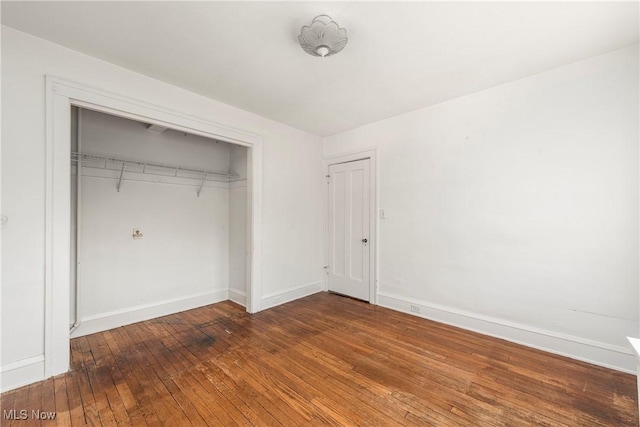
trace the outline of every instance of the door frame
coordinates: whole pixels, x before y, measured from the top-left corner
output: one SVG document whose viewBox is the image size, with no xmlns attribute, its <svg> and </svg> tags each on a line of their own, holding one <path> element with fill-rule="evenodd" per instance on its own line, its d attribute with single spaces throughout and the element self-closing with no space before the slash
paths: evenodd
<svg viewBox="0 0 640 427">
<path fill-rule="evenodd" d="M 370 282 L 369 303 L 377 305 L 378 271 L 378 258 L 379 254 L 378 245 L 379 224 L 377 215 L 378 209 L 378 147 L 368 147 L 362 149 L 323 157 L 323 169 L 326 183 L 328 184 L 326 177 L 329 173 L 329 166 L 337 164 L 367 159 L 370 159 L 370 205 L 369 209 L 370 221 L 370 231 L 369 242 L 371 250 L 369 252 L 369 272 Z M 329 219 L 328 215 L 329 197 L 328 185 L 325 185 L 323 198 L 324 240 L 324 265 L 327 266 L 329 258 Z M 324 291 L 328 291 L 328 274 L 325 274 L 324 281 Z"/>
<path fill-rule="evenodd" d="M 69 306 L 70 302 L 70 229 L 71 225 L 69 176 L 71 171 L 70 153 L 71 123 L 71 107 L 76 106 L 125 118 L 168 127 L 177 130 L 248 147 L 247 182 L 247 256 L 248 268 L 246 308 L 249 313 L 259 312 L 262 287 L 262 137 L 257 134 L 234 128 L 199 117 L 79 83 L 48 75 L 45 78 L 46 88 L 46 141 L 45 174 L 46 178 L 45 217 L 45 312 L 44 373 L 46 378 L 69 371 L 70 362 Z"/>
</svg>

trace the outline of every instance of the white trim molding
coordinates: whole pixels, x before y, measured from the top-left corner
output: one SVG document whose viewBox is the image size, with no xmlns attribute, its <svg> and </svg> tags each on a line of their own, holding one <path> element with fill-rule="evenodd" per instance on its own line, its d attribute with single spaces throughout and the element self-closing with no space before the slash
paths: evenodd
<svg viewBox="0 0 640 427">
<path fill-rule="evenodd" d="M 640 371 L 640 339 L 635 338 L 631 337 L 626 337 L 630 344 L 636 357 L 636 376 Z M 640 381 L 637 380 L 638 401 L 639 409 L 640 411 Z"/>
<path fill-rule="evenodd" d="M 632 351 L 627 347 L 610 344 L 534 327 L 492 317 L 401 296 L 380 292 L 378 296 L 378 305 L 416 316 L 494 337 L 537 349 L 627 373 L 635 373 L 636 361 Z"/>
<path fill-rule="evenodd" d="M 39 355 L 6 364 L 0 367 L 0 392 L 5 392 L 14 389 L 42 380 L 44 373 L 44 354 Z"/>
<path fill-rule="evenodd" d="M 267 309 L 311 295 L 320 292 L 324 291 L 324 281 L 319 281 L 294 287 L 281 291 L 264 295 L 261 304 L 263 309 Z"/>
<path fill-rule="evenodd" d="M 184 297 L 151 303 L 127 308 L 92 316 L 87 316 L 82 318 L 79 327 L 73 331 L 70 338 L 75 338 L 111 329 L 126 325 L 185 311 L 228 300 L 228 291 L 225 289 L 209 292 L 200 293 Z"/>
<path fill-rule="evenodd" d="M 247 290 L 247 311 L 253 313 L 261 310 L 262 272 L 262 137 L 258 135 L 198 117 L 108 91 L 52 76 L 46 76 L 46 143 L 45 174 L 46 178 L 45 213 L 45 319 L 44 374 L 39 380 L 69 371 L 70 354 L 69 345 L 70 264 L 70 167 L 71 107 L 76 106 L 214 139 L 248 147 L 247 232 L 249 267 Z"/>
</svg>

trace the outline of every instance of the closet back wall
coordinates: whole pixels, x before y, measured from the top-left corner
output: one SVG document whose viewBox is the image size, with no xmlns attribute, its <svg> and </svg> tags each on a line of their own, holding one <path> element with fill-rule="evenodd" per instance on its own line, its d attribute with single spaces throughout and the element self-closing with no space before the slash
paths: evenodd
<svg viewBox="0 0 640 427">
<path fill-rule="evenodd" d="M 170 177 L 154 177 L 158 182 L 146 182 L 137 179 L 148 179 L 152 176 L 126 171 L 120 191 L 116 190 L 118 171 L 107 175 L 103 169 L 83 168 L 81 197 L 80 286 L 80 308 L 82 323 L 74 336 L 82 335 L 148 317 L 227 299 L 229 267 L 229 191 L 227 182 L 207 182 L 198 198 L 199 180 L 195 179 L 179 184 Z M 230 148 L 228 144 L 169 130 L 161 133 L 148 130 L 144 124 L 83 109 L 81 121 L 82 152 L 116 156 L 122 158 L 227 172 L 229 168 Z M 140 228 L 144 238 L 132 239 L 133 228 Z"/>
</svg>

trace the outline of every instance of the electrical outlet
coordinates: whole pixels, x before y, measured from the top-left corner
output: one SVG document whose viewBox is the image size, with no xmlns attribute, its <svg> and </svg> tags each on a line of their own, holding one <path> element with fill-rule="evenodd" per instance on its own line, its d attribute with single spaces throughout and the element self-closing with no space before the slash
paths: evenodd
<svg viewBox="0 0 640 427">
<path fill-rule="evenodd" d="M 420 307 L 415 305 L 411 305 L 410 308 L 411 312 L 418 313 L 420 313 Z"/>
</svg>

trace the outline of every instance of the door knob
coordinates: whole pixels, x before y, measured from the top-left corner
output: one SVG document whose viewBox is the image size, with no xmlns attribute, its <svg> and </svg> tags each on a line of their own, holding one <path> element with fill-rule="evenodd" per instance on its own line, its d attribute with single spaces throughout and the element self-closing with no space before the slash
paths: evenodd
<svg viewBox="0 0 640 427">
<path fill-rule="evenodd" d="M 364 238 L 362 240 L 363 243 L 367 243 L 368 241 L 368 239 Z"/>
</svg>

